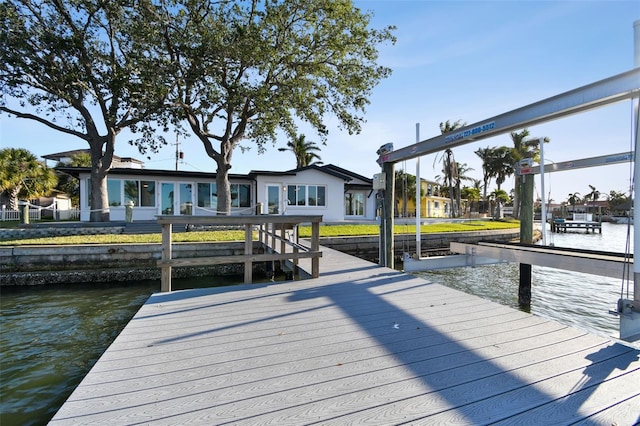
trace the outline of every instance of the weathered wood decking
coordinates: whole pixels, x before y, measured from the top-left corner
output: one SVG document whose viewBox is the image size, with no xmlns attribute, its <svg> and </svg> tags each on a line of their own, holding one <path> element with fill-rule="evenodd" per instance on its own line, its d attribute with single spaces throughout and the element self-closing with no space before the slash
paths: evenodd
<svg viewBox="0 0 640 426">
<path fill-rule="evenodd" d="M 323 248 L 320 278 L 294 282 L 259 284 L 155 294 L 148 300 L 51 421 L 51 425 L 84 424 L 157 424 L 328 425 L 362 424 L 373 425 L 408 424 L 573 424 L 629 425 L 640 421 L 640 350 L 568 327 L 336 252 Z"/>
</svg>

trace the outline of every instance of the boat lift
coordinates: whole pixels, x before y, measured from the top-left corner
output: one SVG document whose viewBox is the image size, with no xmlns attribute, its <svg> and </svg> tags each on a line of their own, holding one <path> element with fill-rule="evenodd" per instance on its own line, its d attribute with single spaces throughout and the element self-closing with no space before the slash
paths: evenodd
<svg viewBox="0 0 640 426">
<path fill-rule="evenodd" d="M 381 265 L 394 268 L 393 210 L 395 163 L 415 158 L 524 128 L 625 100 L 632 100 L 635 110 L 633 123 L 634 145 L 634 152 L 638 151 L 639 130 L 638 122 L 640 95 L 640 55 L 636 54 L 635 68 L 626 72 L 543 100 L 473 124 L 465 126 L 454 132 L 443 134 L 394 151 L 392 144 L 385 144 L 378 151 L 378 162 L 382 169 L 381 179 L 384 183 L 383 214 L 381 225 Z M 620 319 L 620 338 L 631 341 L 640 340 L 640 262 L 634 262 L 633 267 L 634 292 L 632 300 L 619 299 L 616 311 Z M 563 166 L 567 169 L 576 168 L 582 163 L 585 168 L 590 163 L 613 164 L 613 162 L 634 161 L 634 182 L 640 182 L 640 160 L 631 152 L 549 165 L 549 171 L 559 171 Z M 640 188 L 636 185 L 634 191 L 634 223 L 640 223 Z M 634 234 L 634 247 L 640 247 L 640 231 L 636 230 Z M 636 50 L 640 50 L 640 28 L 635 33 Z M 416 216 L 417 230 L 416 240 L 418 244 L 420 217 Z M 545 172 L 544 159 L 541 166 L 537 166 L 538 172 Z M 499 250 L 509 251 L 513 248 L 504 247 Z M 535 171 L 531 166 L 530 174 Z M 416 168 L 419 174 L 419 162 Z"/>
<path fill-rule="evenodd" d="M 423 257 L 413 258 L 406 252 L 403 257 L 404 270 L 412 272 L 430 270 L 483 265 L 515 261 L 514 257 L 510 255 L 496 256 L 497 251 L 486 249 L 483 244 L 452 243 L 450 248 L 452 252 L 461 254 L 455 255 Z M 546 172 L 556 172 L 624 163 L 633 162 L 634 151 L 561 162 L 521 168 L 517 171 L 520 175 L 531 174 L 541 174 L 542 168 Z M 564 268 L 562 263 L 553 260 L 550 265 L 547 258 L 544 263 L 533 262 L 537 264 L 562 269 L 566 269 L 578 272 L 584 272 L 588 269 L 597 275 L 601 275 L 598 271 L 609 277 L 621 277 L 624 267 L 617 256 L 612 266 L 603 268 L 599 266 L 595 269 L 580 260 L 578 266 L 574 260 Z M 420 236 L 419 223 L 416 227 L 417 234 L 416 238 Z M 565 249 L 562 255 L 566 258 L 567 254 Z M 514 247 L 506 244 L 502 247 Z M 543 195 L 542 203 L 544 206 L 545 202 Z M 581 260 L 586 256 L 580 256 Z M 547 216 L 544 212 L 542 217 Z M 416 253 L 420 252 L 418 247 Z M 543 237 L 545 232 L 543 227 Z M 547 245 L 543 241 L 543 246 Z"/>
</svg>

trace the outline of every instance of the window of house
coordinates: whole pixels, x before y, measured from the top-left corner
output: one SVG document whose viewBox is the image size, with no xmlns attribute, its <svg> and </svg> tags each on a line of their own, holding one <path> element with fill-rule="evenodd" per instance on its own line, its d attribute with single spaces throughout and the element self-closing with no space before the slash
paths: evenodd
<svg viewBox="0 0 640 426">
<path fill-rule="evenodd" d="M 155 207 L 156 203 L 155 196 L 155 181 L 140 181 L 140 202 L 138 205 L 145 207 Z"/>
<path fill-rule="evenodd" d="M 156 206 L 155 197 L 155 181 L 124 180 L 124 206 L 131 200 L 135 206 L 152 207 Z"/>
<path fill-rule="evenodd" d="M 326 206 L 326 187 L 317 185 L 288 185 L 287 190 L 288 204 L 294 206 Z"/>
<path fill-rule="evenodd" d="M 350 216 L 364 216 L 365 197 L 363 193 L 345 193 L 345 215 Z"/>
<path fill-rule="evenodd" d="M 124 205 L 127 205 L 131 200 L 135 206 L 140 206 L 139 197 L 139 181 L 135 180 L 124 180 Z"/>
<path fill-rule="evenodd" d="M 109 206 L 122 206 L 122 198 L 121 189 L 122 181 L 119 179 L 107 179 L 107 183 L 108 201 Z"/>
<path fill-rule="evenodd" d="M 89 208 L 91 208 L 92 204 L 91 197 L 91 178 L 88 178 L 87 181 L 85 190 L 86 192 L 86 197 L 87 203 L 86 203 Z"/>
<path fill-rule="evenodd" d="M 217 183 L 197 183 L 197 203 L 198 207 L 208 208 L 213 210 L 217 209 Z"/>
<path fill-rule="evenodd" d="M 250 195 L 251 191 L 251 184 L 235 184 L 230 184 L 231 190 L 231 207 L 240 208 L 247 207 L 251 207 L 251 199 Z"/>
</svg>

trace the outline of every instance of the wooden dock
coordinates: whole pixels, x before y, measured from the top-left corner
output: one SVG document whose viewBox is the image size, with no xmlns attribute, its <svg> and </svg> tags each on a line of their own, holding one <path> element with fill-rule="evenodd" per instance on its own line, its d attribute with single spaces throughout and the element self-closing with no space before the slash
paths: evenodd
<svg viewBox="0 0 640 426">
<path fill-rule="evenodd" d="M 597 231 L 602 234 L 602 226 L 601 222 L 589 221 L 561 220 L 563 221 L 554 220 L 550 222 L 551 228 L 551 232 L 560 233 L 565 233 L 568 231 L 580 230 L 585 229 L 587 234 L 591 231 L 593 234 Z"/>
<path fill-rule="evenodd" d="M 640 351 L 617 341 L 569 327 L 402 273 L 381 267 L 323 247 L 319 278 L 293 282 L 244 285 L 153 294 L 52 419 L 51 425 L 88 424 L 128 425 L 225 424 L 243 425 L 448 424 L 542 424 L 631 425 L 640 421 Z"/>
</svg>

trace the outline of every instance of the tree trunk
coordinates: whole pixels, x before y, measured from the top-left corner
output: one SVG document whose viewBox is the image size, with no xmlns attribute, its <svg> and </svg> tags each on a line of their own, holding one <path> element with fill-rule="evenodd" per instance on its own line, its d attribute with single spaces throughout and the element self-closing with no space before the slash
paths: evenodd
<svg viewBox="0 0 640 426">
<path fill-rule="evenodd" d="M 9 206 L 10 210 L 18 210 L 19 204 L 18 206 L 19 198 L 18 200 L 18 195 L 21 189 L 21 186 L 17 186 L 12 189 L 8 195 L 9 195 Z"/>
<path fill-rule="evenodd" d="M 217 215 L 229 215 L 231 212 L 231 194 L 228 173 L 231 166 L 224 163 L 224 159 L 218 161 L 218 166 L 216 174 L 217 196 Z"/>
<path fill-rule="evenodd" d="M 91 173 L 90 206 L 90 222 L 110 222 L 110 215 L 107 185 L 107 176 L 112 164 L 115 140 L 115 134 L 113 132 L 105 138 L 99 138 L 96 133 L 93 140 L 89 141 L 92 166 Z M 106 148 L 104 154 L 102 150 L 103 145 Z"/>
<path fill-rule="evenodd" d="M 93 168 L 91 172 L 90 205 L 90 222 L 110 222 L 110 216 L 107 186 L 107 174 L 104 170 Z"/>
</svg>

